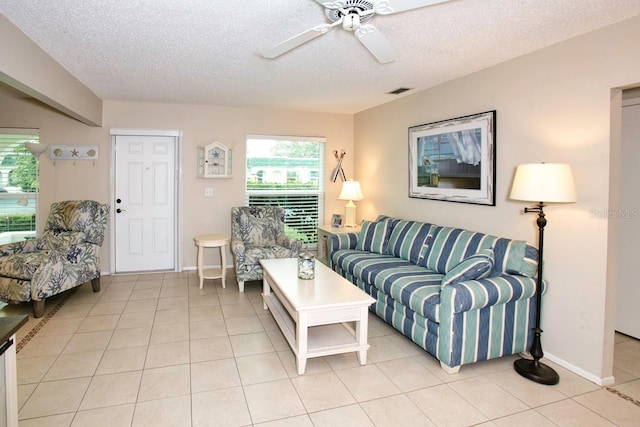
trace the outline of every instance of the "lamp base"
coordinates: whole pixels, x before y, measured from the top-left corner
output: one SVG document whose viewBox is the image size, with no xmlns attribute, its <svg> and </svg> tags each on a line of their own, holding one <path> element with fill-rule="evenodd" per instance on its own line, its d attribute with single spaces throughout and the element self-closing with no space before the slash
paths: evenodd
<svg viewBox="0 0 640 427">
<path fill-rule="evenodd" d="M 559 375 L 550 367 L 536 360 L 522 359 L 514 361 L 514 368 L 520 375 L 528 379 L 544 385 L 554 385 L 559 383 Z"/>
</svg>

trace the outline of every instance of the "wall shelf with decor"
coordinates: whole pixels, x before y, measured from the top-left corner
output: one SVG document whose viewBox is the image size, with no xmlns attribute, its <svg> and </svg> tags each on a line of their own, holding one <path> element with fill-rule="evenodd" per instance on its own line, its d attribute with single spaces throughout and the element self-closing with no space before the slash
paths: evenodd
<svg viewBox="0 0 640 427">
<path fill-rule="evenodd" d="M 208 145 L 197 147 L 197 159 L 198 157 L 197 174 L 198 178 L 232 178 L 232 149 L 218 142 L 214 142 Z"/>
</svg>

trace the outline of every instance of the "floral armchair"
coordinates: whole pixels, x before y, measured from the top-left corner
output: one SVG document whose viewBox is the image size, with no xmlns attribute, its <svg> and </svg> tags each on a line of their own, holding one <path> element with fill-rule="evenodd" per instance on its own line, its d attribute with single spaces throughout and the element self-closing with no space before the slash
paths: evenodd
<svg viewBox="0 0 640 427">
<path fill-rule="evenodd" d="M 231 212 L 232 228 L 231 250 L 234 260 L 234 266 L 240 292 L 244 292 L 244 281 L 262 280 L 262 269 L 259 262 L 262 259 L 289 258 L 296 257 L 302 246 L 299 240 L 286 237 L 284 229 L 284 208 L 265 206 L 263 207 L 234 207 Z"/>
<path fill-rule="evenodd" d="M 94 201 L 83 201 L 66 201 L 53 203 L 42 237 L 38 239 L 12 243 L 0 246 L 0 300 L 11 303 L 32 302 L 34 317 L 38 318 L 43 315 L 46 298 L 91 281 L 94 293 L 100 290 L 99 248 L 102 244 L 109 211 L 109 207 Z"/>
</svg>

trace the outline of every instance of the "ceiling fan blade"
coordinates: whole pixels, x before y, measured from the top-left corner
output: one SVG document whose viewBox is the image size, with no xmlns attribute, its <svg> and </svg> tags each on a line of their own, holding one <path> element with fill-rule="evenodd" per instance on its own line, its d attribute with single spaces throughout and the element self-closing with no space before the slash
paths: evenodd
<svg viewBox="0 0 640 427">
<path fill-rule="evenodd" d="M 330 9 L 344 9 L 346 4 L 346 0 L 314 0 L 318 3 L 324 7 Z"/>
<path fill-rule="evenodd" d="M 377 14 L 385 15 L 397 13 L 409 10 L 433 5 L 449 1 L 451 0 L 380 0 L 374 5 L 374 9 Z"/>
<path fill-rule="evenodd" d="M 377 28 L 372 25 L 361 25 L 355 32 L 355 34 L 358 39 L 380 63 L 384 64 L 386 63 L 393 62 L 396 58 L 396 52 L 388 40 Z"/>
<path fill-rule="evenodd" d="M 341 23 L 342 21 L 331 24 L 321 24 L 315 27 L 294 36 L 262 52 L 261 54 L 264 58 L 271 59 L 275 58 L 297 47 L 322 35 L 326 33 L 336 25 Z"/>
</svg>

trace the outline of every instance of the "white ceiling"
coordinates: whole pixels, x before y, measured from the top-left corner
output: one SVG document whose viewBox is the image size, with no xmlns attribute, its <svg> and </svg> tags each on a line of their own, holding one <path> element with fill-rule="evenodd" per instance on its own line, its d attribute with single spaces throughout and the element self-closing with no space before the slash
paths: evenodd
<svg viewBox="0 0 640 427">
<path fill-rule="evenodd" d="M 324 112 L 353 113 L 396 99 L 386 93 L 399 87 L 413 88 L 410 94 L 587 32 L 640 14 L 640 0 L 455 0 L 398 14 L 374 17 L 367 22 L 379 28 L 398 52 L 398 59 L 391 64 L 380 65 L 351 34 L 340 27 L 274 60 L 263 59 L 259 54 L 262 50 L 326 21 L 323 8 L 314 0 L 8 0 L 0 0 L 0 11 L 12 22 L 102 99 L 147 102 L 205 104 L 286 108 Z"/>
</svg>

